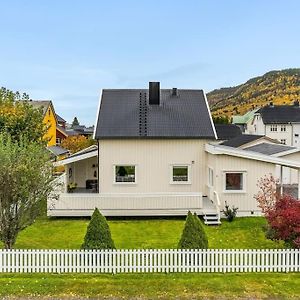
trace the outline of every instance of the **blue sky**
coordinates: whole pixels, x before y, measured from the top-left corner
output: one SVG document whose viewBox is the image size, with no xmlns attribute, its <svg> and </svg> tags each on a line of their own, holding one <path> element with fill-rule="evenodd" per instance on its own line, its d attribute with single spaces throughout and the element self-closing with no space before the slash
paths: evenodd
<svg viewBox="0 0 300 300">
<path fill-rule="evenodd" d="M 74 1 L 62 0 L 34 1 L 1 1 L 0 36 L 0 84 L 10 89 L 28 93 L 34 99 L 53 99 L 57 113 L 69 121 L 76 115 L 81 123 L 94 124 L 99 96 L 102 88 L 146 88 L 149 80 L 160 81 L 163 88 L 201 88 L 208 92 L 212 89 L 239 84 L 254 76 L 260 75 L 270 70 L 294 67 L 300 67 L 300 0 L 226 0 L 170 1 L 166 0 L 154 1 L 133 0 L 123 1 Z"/>
</svg>

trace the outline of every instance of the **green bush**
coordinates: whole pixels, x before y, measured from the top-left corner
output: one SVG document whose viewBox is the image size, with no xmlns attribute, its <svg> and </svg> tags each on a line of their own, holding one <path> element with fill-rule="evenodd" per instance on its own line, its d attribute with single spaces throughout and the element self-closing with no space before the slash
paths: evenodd
<svg viewBox="0 0 300 300">
<path fill-rule="evenodd" d="M 208 247 L 208 241 L 202 224 L 200 220 L 196 214 L 194 216 L 189 210 L 186 220 L 185 224 L 180 241 L 179 240 L 178 248 L 181 249 L 207 249 Z"/>
<path fill-rule="evenodd" d="M 110 229 L 106 219 L 99 211 L 96 207 L 91 218 L 91 220 L 87 228 L 87 231 L 84 240 L 84 242 L 81 247 L 83 249 L 115 249 L 114 241 L 112 239 Z"/>
</svg>

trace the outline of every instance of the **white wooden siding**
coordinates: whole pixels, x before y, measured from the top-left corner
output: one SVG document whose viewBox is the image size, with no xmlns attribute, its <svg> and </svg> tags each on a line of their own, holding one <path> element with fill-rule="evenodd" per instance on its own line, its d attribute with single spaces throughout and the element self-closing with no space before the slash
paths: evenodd
<svg viewBox="0 0 300 300">
<path fill-rule="evenodd" d="M 188 140 L 183 139 L 179 140 L 100 140 L 100 156 L 99 160 L 100 172 L 100 193 L 155 193 L 168 192 L 172 193 L 177 192 L 192 192 L 201 193 L 205 186 L 206 167 L 204 145 L 207 141 L 205 140 Z M 123 185 L 114 184 L 114 180 L 113 165 L 129 165 L 127 164 L 137 165 L 137 184 Z M 191 184 L 170 184 L 170 165 L 190 165 L 191 175 Z"/>
<path fill-rule="evenodd" d="M 208 154 L 208 164 L 214 165 L 214 188 L 219 195 L 221 203 L 221 209 L 223 209 L 226 201 L 229 205 L 233 205 L 239 208 L 238 211 L 239 215 L 249 215 L 252 211 L 256 214 L 260 214 L 260 210 L 258 207 L 254 196 L 258 191 L 257 183 L 259 179 L 266 175 L 272 174 L 275 175 L 275 165 L 273 164 L 260 161 L 251 160 L 243 158 L 233 157 L 226 155 L 216 155 Z M 245 192 L 234 192 L 224 191 L 225 171 L 237 171 L 246 172 L 245 185 Z"/>
<path fill-rule="evenodd" d="M 74 193 L 70 194 L 64 193 L 59 195 L 59 200 L 54 200 L 51 204 L 48 200 L 48 216 L 90 216 L 96 207 L 106 216 L 155 215 L 186 215 L 189 210 L 200 214 L 203 206 L 202 197 L 202 193 L 181 193 L 131 194 L 126 193 L 124 194 L 90 194 Z"/>
</svg>

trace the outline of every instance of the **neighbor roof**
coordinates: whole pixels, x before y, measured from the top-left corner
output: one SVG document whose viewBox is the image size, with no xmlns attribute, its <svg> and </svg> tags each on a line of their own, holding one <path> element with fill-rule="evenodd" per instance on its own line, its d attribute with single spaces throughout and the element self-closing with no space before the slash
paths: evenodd
<svg viewBox="0 0 300 300">
<path fill-rule="evenodd" d="M 234 124 L 215 124 L 215 127 L 217 134 L 219 140 L 227 140 L 231 139 L 240 135 L 242 135 L 242 133 L 241 128 Z"/>
<path fill-rule="evenodd" d="M 221 144 L 221 145 L 233 147 L 239 147 L 243 145 L 251 142 L 262 138 L 263 137 L 265 136 L 261 135 L 257 135 L 243 134 L 241 135 L 229 140 L 222 143 Z"/>
<path fill-rule="evenodd" d="M 61 117 L 60 115 L 56 114 L 57 121 L 61 123 L 66 123 L 66 120 Z"/>
<path fill-rule="evenodd" d="M 148 105 L 148 90 L 144 89 L 104 89 L 102 92 L 101 101 L 95 133 L 95 139 L 116 138 L 201 138 L 216 139 L 215 130 L 211 118 L 205 94 L 202 90 L 190 90 L 182 89 L 178 90 L 178 96 L 172 96 L 170 89 L 160 89 L 160 105 Z"/>
<path fill-rule="evenodd" d="M 261 116 L 264 124 L 286 124 L 295 122 L 296 123 L 300 122 L 300 109 L 299 105 L 280 105 L 276 106 L 272 105 L 269 105 L 262 108 L 257 112 L 261 114 Z"/>
<path fill-rule="evenodd" d="M 70 152 L 66 149 L 62 147 L 58 146 L 50 146 L 46 148 L 54 155 L 57 156 L 69 153 Z"/>
<path fill-rule="evenodd" d="M 43 112 L 43 114 L 45 114 L 49 106 L 50 104 L 51 106 L 51 100 L 29 100 L 28 103 L 29 103 L 35 108 L 42 108 Z"/>
<path fill-rule="evenodd" d="M 285 145 L 275 144 L 266 143 L 263 143 L 256 145 L 243 149 L 246 150 L 253 151 L 268 155 L 271 155 L 279 153 L 284 152 L 291 150 L 296 149 L 295 147 L 290 147 Z"/>
<path fill-rule="evenodd" d="M 254 114 L 260 109 L 258 108 L 256 108 L 256 109 L 248 111 L 248 112 L 243 115 L 238 115 L 232 116 L 232 123 L 235 124 L 244 124 L 248 123 L 249 120 L 253 118 Z"/>
</svg>

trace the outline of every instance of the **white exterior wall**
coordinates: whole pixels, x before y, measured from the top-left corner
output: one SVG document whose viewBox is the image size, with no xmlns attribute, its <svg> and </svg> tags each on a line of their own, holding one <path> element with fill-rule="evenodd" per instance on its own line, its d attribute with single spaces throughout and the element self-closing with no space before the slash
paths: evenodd
<svg viewBox="0 0 300 300">
<path fill-rule="evenodd" d="M 261 114 L 255 114 L 253 120 L 253 132 L 247 132 L 245 133 L 261 135 L 265 135 L 265 124 L 264 124 L 260 115 Z"/>
<path fill-rule="evenodd" d="M 292 124 L 293 128 L 293 131 L 292 136 L 293 142 L 292 146 L 299 148 L 300 148 L 300 124 L 296 123 L 294 123 Z"/>
<path fill-rule="evenodd" d="M 270 174 L 275 175 L 275 165 L 270 163 L 225 155 L 214 155 L 207 153 L 208 157 L 208 164 L 214 167 L 214 184 L 213 189 L 218 193 L 221 204 L 221 209 L 224 209 L 225 201 L 231 206 L 232 205 L 239 208 L 237 214 L 241 216 L 246 215 L 251 215 L 251 212 L 256 215 L 260 215 L 260 210 L 257 206 L 256 200 L 252 197 L 258 192 L 257 184 L 258 180 L 264 176 Z M 232 191 L 225 191 L 225 172 L 227 171 L 245 172 L 245 191 L 240 191 L 236 192 Z"/>
<path fill-rule="evenodd" d="M 292 125 L 290 124 L 277 124 L 277 131 L 271 131 L 271 126 L 273 125 L 268 124 L 266 126 L 265 124 L 266 130 L 266 131 L 265 135 L 273 139 L 280 141 L 283 139 L 287 140 L 286 141 L 286 145 L 291 146 L 292 146 Z M 282 126 L 285 126 L 286 130 L 287 131 L 281 131 Z"/>
<path fill-rule="evenodd" d="M 283 184 L 298 184 L 298 170 L 292 168 L 284 167 L 283 168 Z M 296 152 L 298 153 L 294 153 L 283 156 L 281 156 L 282 158 L 295 161 L 300 161 L 300 152 Z M 276 177 L 279 178 L 280 178 L 280 166 L 276 166 Z"/>
<path fill-rule="evenodd" d="M 130 140 L 102 140 L 99 142 L 100 146 L 99 166 L 100 170 L 99 187 L 100 193 L 173 193 L 182 192 L 201 193 L 205 187 L 205 174 L 206 170 L 205 153 L 204 146 L 207 140 L 185 139 L 171 140 Z M 114 183 L 114 165 L 136 165 L 136 183 Z M 186 165 L 190 166 L 190 184 L 171 184 L 172 165 Z"/>
</svg>

